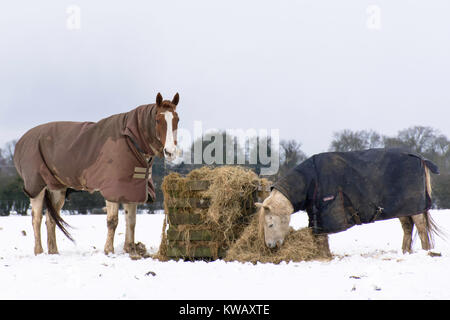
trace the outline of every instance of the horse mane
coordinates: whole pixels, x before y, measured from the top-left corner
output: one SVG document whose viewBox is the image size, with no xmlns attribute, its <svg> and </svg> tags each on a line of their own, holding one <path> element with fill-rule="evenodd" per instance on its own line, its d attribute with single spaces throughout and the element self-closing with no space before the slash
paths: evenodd
<svg viewBox="0 0 450 320">
<path fill-rule="evenodd" d="M 264 230 L 265 218 L 265 212 L 264 214 L 265 209 L 262 207 L 258 209 L 258 214 L 257 212 L 258 218 L 258 230 L 257 228 L 258 234 L 258 240 L 263 246 L 265 242 L 265 234 Z"/>
</svg>

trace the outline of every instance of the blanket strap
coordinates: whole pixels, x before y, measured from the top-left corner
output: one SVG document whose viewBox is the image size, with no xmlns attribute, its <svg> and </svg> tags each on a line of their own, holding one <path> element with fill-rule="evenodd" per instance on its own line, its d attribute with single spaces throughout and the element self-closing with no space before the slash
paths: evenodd
<svg viewBox="0 0 450 320">
<path fill-rule="evenodd" d="M 374 215 L 370 221 L 370 222 L 374 222 L 378 217 L 379 215 L 383 213 L 384 208 L 377 206 L 376 209 L 376 211 Z"/>
<path fill-rule="evenodd" d="M 152 166 L 154 158 L 155 157 L 150 157 L 150 158 L 147 163 L 148 163 L 148 168 L 146 167 L 135 167 L 134 172 L 133 178 L 138 179 L 146 179 L 147 169 L 148 171 L 148 178 L 150 179 L 152 176 Z"/>
<path fill-rule="evenodd" d="M 346 208 L 351 214 L 353 219 L 357 225 L 361 225 L 362 223 L 357 211 L 352 207 L 346 207 Z"/>
<path fill-rule="evenodd" d="M 128 137 L 132 142 L 133 144 L 139 152 L 145 155 L 147 155 L 148 154 L 144 152 L 137 143 L 131 136 L 128 136 Z M 155 148 L 152 144 L 149 144 L 149 145 L 151 149 L 154 154 L 154 155 L 159 156 L 157 155 L 162 156 L 162 153 Z M 152 156 L 151 159 L 153 158 Z"/>
<path fill-rule="evenodd" d="M 319 229 L 318 224 L 318 219 L 317 214 L 318 216 L 318 210 L 316 206 L 316 199 L 318 190 L 317 183 L 314 184 L 314 189 L 312 201 L 311 205 L 312 221 L 310 221 L 310 227 L 312 226 L 314 232 L 317 233 Z"/>
<path fill-rule="evenodd" d="M 131 140 L 131 141 L 135 147 L 140 153 L 145 154 L 145 153 L 140 147 L 134 139 L 130 136 L 127 137 Z"/>
<path fill-rule="evenodd" d="M 149 144 L 149 145 L 152 150 L 154 154 L 154 155 L 163 157 L 163 154 L 158 150 L 151 144 Z"/>
</svg>

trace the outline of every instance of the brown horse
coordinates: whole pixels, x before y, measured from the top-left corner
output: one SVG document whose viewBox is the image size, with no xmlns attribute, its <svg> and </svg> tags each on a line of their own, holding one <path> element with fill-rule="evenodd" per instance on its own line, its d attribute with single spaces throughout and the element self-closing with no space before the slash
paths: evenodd
<svg viewBox="0 0 450 320">
<path fill-rule="evenodd" d="M 358 152 L 320 154 L 312 157 L 291 171 L 291 173 L 276 182 L 269 196 L 261 203 L 256 204 L 259 209 L 259 235 L 270 249 L 281 246 L 289 230 L 290 215 L 297 210 L 307 210 L 313 232 L 317 235 L 344 231 L 354 225 L 399 217 L 404 233 L 402 247 L 403 253 L 411 252 L 413 226 L 416 226 L 423 250 L 430 250 L 433 245 L 433 235 L 440 232 L 427 210 L 431 205 L 432 190 L 429 165 L 435 174 L 439 171 L 436 166 L 430 161 L 413 154 L 392 149 L 388 151 L 372 149 Z M 370 163 L 363 163 L 368 172 L 363 172 L 360 167 L 347 165 L 347 159 L 368 160 L 370 154 L 384 160 L 375 162 L 376 174 L 370 171 Z M 335 185 L 334 181 L 344 181 L 334 194 L 328 189 L 326 193 L 321 192 L 325 185 Z M 377 200 L 381 204 L 370 211 L 371 206 L 363 207 L 367 202 L 371 205 Z M 401 164 L 395 166 L 395 162 L 389 162 L 387 154 Z M 315 171 L 318 165 L 324 171 L 319 174 Z M 312 220 L 319 219 L 319 227 Z M 329 219 L 328 225 L 321 220 Z M 383 184 L 387 180 L 393 184 Z M 393 190 L 397 190 L 398 194 L 392 194 Z M 368 187 L 362 184 L 373 184 Z M 367 195 L 374 198 L 367 199 Z M 365 208 L 365 212 L 358 209 Z"/>
<path fill-rule="evenodd" d="M 24 192 L 30 197 L 32 210 L 32 222 L 35 239 L 34 254 L 43 253 L 40 231 L 43 207 L 48 207 L 46 217 L 48 254 L 58 254 L 54 226 L 58 226 L 69 239 L 73 240 L 66 228 L 67 225 L 60 215 L 67 194 L 72 190 L 99 191 L 106 200 L 108 233 L 104 250 L 106 254 L 114 252 L 114 235 L 118 222 L 119 203 L 123 204 L 126 217 L 125 251 L 134 255 L 136 251 L 134 237 L 137 204 L 155 200 L 155 193 L 151 175 L 151 167 L 155 156 L 172 161 L 178 155 L 177 140 L 177 127 L 179 119 L 176 110 L 179 99 L 178 92 L 171 101 L 165 99 L 158 93 L 155 104 L 143 105 L 126 113 L 117 114 L 96 122 L 52 122 L 35 127 L 23 135 L 16 145 L 14 161 L 17 170 L 24 181 Z"/>
</svg>

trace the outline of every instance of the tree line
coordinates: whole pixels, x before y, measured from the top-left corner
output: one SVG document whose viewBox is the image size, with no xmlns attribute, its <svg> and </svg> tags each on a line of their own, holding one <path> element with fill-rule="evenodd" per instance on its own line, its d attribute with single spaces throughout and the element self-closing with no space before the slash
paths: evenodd
<svg viewBox="0 0 450 320">
<path fill-rule="evenodd" d="M 437 175 L 432 175 L 433 201 L 437 208 L 450 208 L 450 142 L 448 138 L 437 130 L 430 127 L 422 126 L 413 126 L 398 132 L 396 136 L 388 136 L 382 135 L 372 130 L 363 130 L 359 131 L 343 130 L 334 134 L 330 147 L 330 151 L 348 151 L 365 149 L 370 148 L 381 148 L 400 147 L 420 154 L 426 158 L 433 161 L 439 168 L 441 174 Z"/>
<path fill-rule="evenodd" d="M 440 175 L 433 175 L 433 197 L 436 208 L 450 208 L 450 142 L 447 137 L 431 127 L 415 126 L 400 131 L 394 136 L 386 136 L 372 130 L 366 130 L 354 131 L 346 129 L 334 133 L 328 151 L 351 151 L 372 148 L 378 148 L 401 147 L 420 154 L 436 163 L 441 171 Z M 0 215 L 8 215 L 11 211 L 15 211 L 19 214 L 26 214 L 29 204 L 29 198 L 22 192 L 23 182 L 16 172 L 13 162 L 14 147 L 16 141 L 12 141 L 0 149 Z M 170 172 L 185 174 L 196 168 L 206 165 L 218 165 L 204 162 L 194 164 L 193 162 L 170 165 L 161 159 L 155 158 L 152 169 L 152 178 L 155 185 L 156 197 L 156 202 L 138 206 L 141 211 L 153 212 L 163 208 L 163 197 L 161 186 L 164 177 Z M 285 174 L 292 168 L 306 159 L 308 155 L 302 151 L 300 142 L 291 139 L 289 140 L 280 140 L 279 150 L 271 150 L 269 140 L 267 153 L 279 152 L 279 170 L 275 175 L 268 176 L 269 180 L 274 181 Z M 226 144 L 223 144 L 223 150 L 212 150 L 212 156 L 217 151 L 223 159 L 224 164 L 231 158 L 234 163 L 238 163 L 238 155 L 243 153 L 245 161 L 250 157 L 251 148 L 258 148 L 259 142 L 252 146 L 240 144 L 237 138 L 229 135 L 225 131 L 208 134 L 193 143 L 190 150 L 192 155 L 194 154 L 194 145 L 200 142 L 202 151 L 209 147 L 215 138 L 220 137 L 223 142 L 233 138 L 235 147 L 232 151 L 225 149 Z M 83 191 L 81 192 L 74 192 L 69 195 L 63 208 L 73 213 L 85 214 L 90 213 L 104 213 L 102 209 L 106 204 L 99 192 L 90 193 Z M 252 164 L 247 161 L 241 165 L 250 169 L 259 175 L 262 166 L 259 160 Z"/>
</svg>

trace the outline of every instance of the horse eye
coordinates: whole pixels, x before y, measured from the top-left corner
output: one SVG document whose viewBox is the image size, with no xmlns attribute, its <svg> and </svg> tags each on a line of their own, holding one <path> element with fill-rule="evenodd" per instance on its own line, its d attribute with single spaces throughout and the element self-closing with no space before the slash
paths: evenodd
<svg viewBox="0 0 450 320">
<path fill-rule="evenodd" d="M 267 227 L 272 228 L 273 226 L 273 224 L 271 224 Z"/>
</svg>

